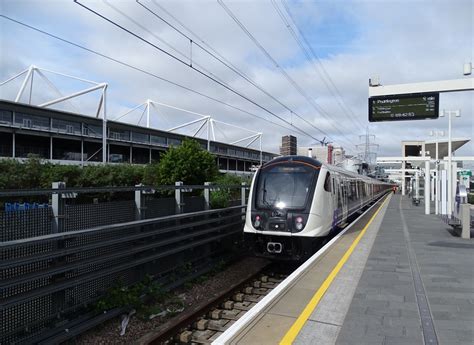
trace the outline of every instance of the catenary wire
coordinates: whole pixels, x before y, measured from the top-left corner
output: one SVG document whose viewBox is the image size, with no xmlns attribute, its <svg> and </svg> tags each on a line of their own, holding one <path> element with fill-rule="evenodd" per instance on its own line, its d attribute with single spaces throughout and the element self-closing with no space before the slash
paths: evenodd
<svg viewBox="0 0 474 345">
<path fill-rule="evenodd" d="M 43 30 L 17 20 L 2 14 L 0 16 L 15 23 L 65 43 L 99 56 L 108 60 L 155 78 L 187 91 L 208 99 L 254 117 L 262 120 L 282 128 L 292 131 L 297 131 L 297 132 L 315 140 L 319 140 L 312 136 L 300 131 L 298 127 L 292 126 L 295 128 L 290 128 L 283 125 L 260 116 L 246 110 L 220 100 L 188 87 L 164 78 L 156 74 L 117 59 L 92 49 L 78 44 Z"/>
<path fill-rule="evenodd" d="M 150 13 L 173 29 L 195 45 L 202 49 L 205 52 L 244 79 L 252 85 L 275 101 L 289 111 L 291 115 L 294 115 L 301 120 L 324 135 L 330 137 L 328 133 L 315 126 L 314 125 L 278 99 L 254 81 L 243 72 L 233 65 L 220 54 L 218 53 L 191 30 L 188 28 L 168 11 L 156 2 L 152 1 L 156 5 L 176 21 L 189 32 L 190 32 L 200 40 L 207 47 L 204 47 L 198 43 L 189 36 L 151 9 L 137 0 L 135 1 Z M 346 137 L 346 141 L 352 146 L 352 142 L 348 141 Z M 323 140 L 317 140 L 322 144 L 323 144 Z M 298 85 L 294 84 L 296 85 L 298 89 Z"/>
<path fill-rule="evenodd" d="M 309 104 L 327 120 L 329 125 L 344 138 L 347 143 L 351 146 L 354 146 L 351 140 L 347 138 L 345 134 L 340 131 L 337 127 L 333 125 L 328 115 L 320 105 L 314 102 L 306 93 L 296 82 L 279 64 L 245 26 L 225 4 L 222 0 L 217 0 L 217 1 L 231 18 L 241 29 L 249 38 L 261 51 L 275 66 L 295 89 L 296 89 L 301 96 L 307 100 Z M 326 133 L 325 133 L 328 137 L 330 136 Z"/>
<path fill-rule="evenodd" d="M 202 71 L 196 68 L 190 64 L 169 52 L 130 30 L 117 23 L 103 15 L 81 3 L 77 0 L 74 0 L 74 2 L 92 13 L 108 22 L 113 25 L 154 48 L 168 56 L 174 60 L 183 64 L 187 66 L 206 78 L 220 85 L 231 92 L 240 97 L 246 100 L 262 110 L 284 122 L 292 127 L 297 128 L 302 132 L 311 137 L 315 140 L 321 142 L 321 140 L 314 137 L 310 134 L 286 120 L 277 114 L 236 90 L 228 86 L 216 79 Z"/>
<path fill-rule="evenodd" d="M 212 57 L 237 74 L 255 87 L 278 103 L 291 113 L 324 135 L 329 136 L 329 134 L 317 127 L 283 103 L 255 82 L 249 77 L 221 56 L 214 54 L 209 50 L 205 47 L 196 42 L 190 37 L 180 30 L 173 25 L 168 21 L 145 5 L 138 0 L 135 1 L 144 8 L 150 13 L 159 19 L 179 33 L 193 44 L 197 46 Z M 189 31 L 191 30 L 185 28 Z M 202 39 L 199 40 L 203 41 Z M 320 140 L 317 141 L 321 142 Z"/>
<path fill-rule="evenodd" d="M 356 120 L 356 117 L 352 110 L 345 102 L 339 90 L 324 66 L 323 63 L 310 44 L 302 30 L 298 26 L 294 17 L 285 1 L 286 0 L 281 0 L 284 7 L 285 11 L 296 29 L 306 45 L 306 47 L 302 43 L 298 36 L 291 26 L 274 0 L 271 0 L 273 5 L 284 22 L 287 28 L 307 57 L 308 59 L 313 65 L 316 71 L 320 76 L 327 88 L 338 101 L 341 108 L 349 119 L 358 127 L 363 130 L 363 126 L 360 122 Z M 316 60 L 322 72 L 321 73 L 314 63 L 314 60 Z M 313 58 L 312 60 L 308 53 L 309 53 Z M 347 114 L 347 109 L 351 113 Z M 331 84 L 331 88 L 329 84 Z"/>
</svg>

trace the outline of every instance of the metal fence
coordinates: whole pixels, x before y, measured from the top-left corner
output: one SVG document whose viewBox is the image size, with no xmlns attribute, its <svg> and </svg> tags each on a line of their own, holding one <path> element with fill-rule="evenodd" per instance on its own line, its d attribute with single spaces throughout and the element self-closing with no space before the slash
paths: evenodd
<svg viewBox="0 0 474 345">
<path fill-rule="evenodd" d="M 176 270 L 184 263 L 189 263 L 194 269 L 188 276 L 241 249 L 242 230 L 246 188 L 240 187 L 244 200 L 233 200 L 241 205 L 215 210 L 210 210 L 210 191 L 218 186 L 184 186 L 178 185 L 153 190 L 145 187 L 106 190 L 111 200 L 110 193 L 122 193 L 117 200 L 104 201 L 97 196 L 105 190 L 67 190 L 64 185 L 56 185 L 57 189 L 42 191 L 16 191 L 10 193 L 10 197 L 31 196 L 47 193 L 51 194 L 51 207 L 13 211 L 1 211 L 0 216 L 1 232 L 0 253 L 0 343 L 35 343 L 43 339 L 64 339 L 72 335 L 57 331 L 69 329 L 87 319 L 91 325 L 103 318 L 90 311 L 93 303 L 118 281 L 128 285 L 141 281 L 147 275 L 151 275 L 165 285 L 175 283 Z M 94 195 L 89 198 L 80 198 L 80 194 Z M 7 192 L 0 192 L 0 197 L 5 197 Z M 187 276 L 181 273 L 183 280 Z"/>
</svg>

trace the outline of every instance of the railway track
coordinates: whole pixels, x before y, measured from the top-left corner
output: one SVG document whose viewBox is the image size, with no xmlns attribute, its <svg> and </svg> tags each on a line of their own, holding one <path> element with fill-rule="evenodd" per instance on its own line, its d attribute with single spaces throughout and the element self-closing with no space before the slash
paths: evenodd
<svg viewBox="0 0 474 345">
<path fill-rule="evenodd" d="M 168 324 L 162 325 L 162 329 L 151 333 L 141 338 L 138 343 L 142 345 L 149 344 L 209 344 L 213 341 L 236 321 L 241 317 L 271 291 L 282 281 L 288 276 L 295 267 L 285 266 L 278 266 L 274 264 L 270 264 L 261 271 L 249 277 L 245 278 L 240 282 L 208 301 Z"/>
</svg>

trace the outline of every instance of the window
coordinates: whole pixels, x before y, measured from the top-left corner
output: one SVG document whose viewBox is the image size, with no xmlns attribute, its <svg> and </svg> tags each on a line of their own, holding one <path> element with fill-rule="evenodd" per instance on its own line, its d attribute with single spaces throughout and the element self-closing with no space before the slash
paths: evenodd
<svg viewBox="0 0 474 345">
<path fill-rule="evenodd" d="M 45 129 L 49 130 L 50 128 L 50 119 L 47 117 L 32 115 L 21 113 L 16 113 L 15 118 L 15 124 L 18 124 L 24 127 L 30 128 Z"/>
<path fill-rule="evenodd" d="M 167 141 L 166 137 L 151 135 L 151 143 L 153 144 L 162 145 L 160 146 L 165 146 L 167 145 Z"/>
<path fill-rule="evenodd" d="M 3 124 L 12 124 L 12 112 L 8 111 L 0 111 L 0 123 Z"/>
<path fill-rule="evenodd" d="M 77 122 L 63 120 L 57 119 L 52 119 L 52 129 L 57 132 L 59 133 L 76 134 L 81 134 L 81 124 Z"/>
<path fill-rule="evenodd" d="M 325 181 L 324 184 L 324 189 L 326 192 L 330 192 L 332 191 L 331 184 L 331 179 L 329 171 L 326 175 Z"/>
<path fill-rule="evenodd" d="M 168 144 L 171 146 L 175 146 L 175 147 L 180 145 L 181 144 L 181 140 L 180 139 L 168 138 Z"/>
<path fill-rule="evenodd" d="M 143 143 L 149 143 L 149 138 L 148 134 L 141 133 L 137 132 L 132 132 L 132 140 L 136 142 Z"/>
<path fill-rule="evenodd" d="M 102 138 L 102 127 L 100 126 L 93 125 L 84 123 L 83 126 L 83 135 L 86 136 L 91 137 Z"/>
<path fill-rule="evenodd" d="M 111 129 L 110 128 L 109 134 L 110 139 L 121 140 L 129 141 L 130 139 L 130 131 L 125 130 Z"/>
<path fill-rule="evenodd" d="M 303 208 L 307 205 L 309 196 L 311 192 L 312 187 L 320 171 L 301 164 L 280 164 L 261 169 L 259 175 L 256 190 L 256 208 L 271 209 L 275 207 L 291 209 L 299 209 Z"/>
</svg>

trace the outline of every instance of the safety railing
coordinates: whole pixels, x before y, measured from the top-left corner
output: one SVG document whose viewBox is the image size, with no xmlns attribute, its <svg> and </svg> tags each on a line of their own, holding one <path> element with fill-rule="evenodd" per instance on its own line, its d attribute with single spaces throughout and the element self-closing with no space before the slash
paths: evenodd
<svg viewBox="0 0 474 345">
<path fill-rule="evenodd" d="M 66 339 L 74 334 L 72 325 L 80 325 L 82 330 L 115 315 L 119 311 L 111 310 L 106 315 L 92 311 L 95 303 L 113 286 L 120 282 L 125 286 L 133 285 L 148 276 L 168 287 L 179 284 L 212 267 L 217 261 L 234 257 L 243 251 L 242 231 L 245 208 L 246 186 L 236 186 L 243 196 L 238 205 L 219 209 L 209 209 L 211 191 L 216 188 L 232 188 L 211 186 L 185 186 L 178 185 L 161 189 L 174 192 L 174 198 L 166 194 L 157 199 L 173 199 L 168 211 L 176 214 L 150 218 L 155 206 L 150 196 L 157 193 L 149 188 L 141 186 L 128 189 L 108 189 L 108 193 L 132 193 L 135 198 L 127 200 L 122 194 L 117 200 L 95 201 L 97 195 L 82 199 L 93 203 L 70 203 L 85 191 L 81 189 L 69 189 L 59 186 L 46 192 L 51 194 L 50 207 L 10 212 L 5 210 L 1 216 L 0 269 L 0 343 L 34 343 L 46 339 L 57 341 Z M 68 207 L 84 207 L 77 213 L 87 215 L 92 205 L 108 203 L 115 205 L 102 207 L 99 212 L 94 211 L 91 222 L 81 221 L 79 216 L 69 211 Z M 186 212 L 189 201 L 184 193 L 193 194 L 187 197 L 203 198 L 196 212 Z M 13 225 L 13 229 L 28 228 L 19 235 L 7 232 L 6 226 Z M 100 215 L 116 207 L 122 202 L 118 214 Z M 192 192 L 199 189 L 206 191 L 203 196 Z M 97 188 L 87 193 L 106 192 Z M 34 191 L 33 195 L 43 195 L 44 191 Z M 90 226 L 94 222 L 101 225 Z M 33 211 L 42 213 L 32 215 Z M 9 217 L 16 220 L 10 222 Z"/>
</svg>

